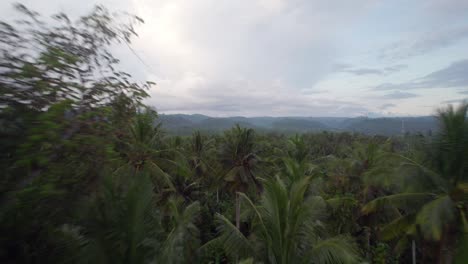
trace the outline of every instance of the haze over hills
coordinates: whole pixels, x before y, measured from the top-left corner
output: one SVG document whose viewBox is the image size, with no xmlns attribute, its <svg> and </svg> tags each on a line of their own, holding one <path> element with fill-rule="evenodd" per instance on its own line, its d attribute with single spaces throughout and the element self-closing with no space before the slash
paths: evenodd
<svg viewBox="0 0 468 264">
<path fill-rule="evenodd" d="M 238 124 L 243 127 L 253 128 L 260 131 L 275 131 L 283 133 L 296 133 L 330 131 L 341 131 L 356 132 L 371 135 L 398 135 L 404 133 L 418 133 L 427 134 L 438 130 L 437 118 L 431 116 L 411 117 L 385 117 L 379 118 L 357 117 L 352 118 L 340 117 L 242 117 L 238 116 L 234 117 L 213 117 L 197 114 L 190 115 L 186 114 L 160 114 L 158 123 L 162 123 L 162 127 L 170 133 L 180 135 L 187 135 L 196 130 L 208 132 L 220 132 L 230 128 Z"/>
</svg>

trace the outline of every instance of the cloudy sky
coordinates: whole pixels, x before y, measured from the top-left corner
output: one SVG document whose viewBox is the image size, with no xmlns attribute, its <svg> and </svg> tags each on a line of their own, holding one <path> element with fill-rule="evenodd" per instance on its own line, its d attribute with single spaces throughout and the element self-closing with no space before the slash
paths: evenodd
<svg viewBox="0 0 468 264">
<path fill-rule="evenodd" d="M 97 2 L 113 10 L 124 10 L 142 17 L 146 23 L 137 28 L 140 37 L 133 42 L 132 46 L 139 59 L 125 46 L 114 50 L 122 60 L 122 67 L 139 79 L 147 79 L 157 82 L 147 103 L 155 106 L 162 113 L 200 113 L 215 116 L 336 116 L 427 115 L 449 103 L 456 103 L 468 97 L 468 0 L 426 0 L 416 1 L 326 0 L 172 0 L 27 0 L 19 2 L 45 15 L 62 11 L 75 17 L 87 13 Z M 0 18 L 8 20 L 15 16 L 11 4 L 18 1 L 2 0 L 0 4 Z"/>
</svg>

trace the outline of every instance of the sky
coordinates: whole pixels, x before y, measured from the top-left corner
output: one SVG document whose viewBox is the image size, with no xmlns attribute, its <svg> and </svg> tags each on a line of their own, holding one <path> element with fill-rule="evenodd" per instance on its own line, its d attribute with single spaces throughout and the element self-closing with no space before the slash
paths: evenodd
<svg viewBox="0 0 468 264">
<path fill-rule="evenodd" d="M 113 11 L 126 11 L 144 19 L 145 23 L 135 28 L 140 36 L 131 43 L 132 51 L 126 46 L 114 47 L 113 51 L 122 61 L 122 69 L 132 73 L 135 79 L 153 81 L 158 84 L 149 91 L 151 97 L 145 102 L 163 113 L 197 113 L 215 116 L 413 116 L 434 114 L 436 110 L 449 104 L 456 104 L 468 98 L 468 0 L 428 0 L 414 1 L 330 0 L 326 1 L 304 0 L 156 0 L 27 0 L 19 2 L 47 17 L 61 11 L 75 18 L 88 13 L 98 3 Z M 11 4 L 19 1 L 1 0 L 0 5 L 0 20 L 10 20 L 16 17 Z"/>
</svg>

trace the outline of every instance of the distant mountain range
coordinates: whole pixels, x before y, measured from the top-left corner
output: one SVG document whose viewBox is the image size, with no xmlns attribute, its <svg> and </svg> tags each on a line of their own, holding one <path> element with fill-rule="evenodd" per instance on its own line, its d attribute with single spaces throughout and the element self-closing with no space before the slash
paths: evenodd
<svg viewBox="0 0 468 264">
<path fill-rule="evenodd" d="M 260 131 L 275 131 L 283 133 L 297 133 L 310 132 L 333 131 L 342 131 L 357 132 L 372 135 L 396 135 L 404 133 L 420 133 L 425 134 L 435 132 L 438 128 L 438 123 L 436 118 L 431 116 L 413 117 L 393 117 L 379 118 L 357 117 L 353 118 L 327 117 L 221 117 L 213 117 L 197 114 L 188 115 L 186 114 L 174 114 L 170 115 L 162 114 L 159 117 L 158 123 L 162 123 L 162 127 L 171 134 L 184 135 L 188 135 L 197 130 L 215 133 L 229 129 L 237 124 L 243 127 L 253 128 Z"/>
</svg>

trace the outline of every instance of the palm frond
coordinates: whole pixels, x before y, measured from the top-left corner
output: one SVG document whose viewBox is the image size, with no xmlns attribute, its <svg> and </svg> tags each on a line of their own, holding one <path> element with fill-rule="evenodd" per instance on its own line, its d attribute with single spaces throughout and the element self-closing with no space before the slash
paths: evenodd
<svg viewBox="0 0 468 264">
<path fill-rule="evenodd" d="M 304 263 L 330 264 L 341 263 L 345 264 L 358 263 L 359 259 L 358 255 L 358 251 L 356 246 L 349 237 L 342 236 L 335 237 L 323 240 L 314 245 L 309 255 L 305 259 Z"/>
<path fill-rule="evenodd" d="M 249 241 L 230 221 L 220 214 L 216 214 L 216 222 L 218 226 L 218 231 L 221 235 L 216 239 L 217 243 L 221 244 L 226 254 L 232 257 L 244 257 L 255 256 L 254 252 L 253 247 Z"/>
<path fill-rule="evenodd" d="M 411 242 L 409 237 L 407 236 L 403 236 L 402 238 L 398 240 L 394 248 L 395 252 L 400 254 L 402 253 L 409 248 L 409 246 L 410 242 Z"/>
<path fill-rule="evenodd" d="M 402 216 L 394 220 L 388 224 L 383 227 L 380 232 L 381 238 L 384 240 L 389 240 L 397 238 L 402 236 L 409 233 L 408 232 L 414 226 L 415 214 L 407 214 L 409 215 Z"/>
<path fill-rule="evenodd" d="M 368 214 L 384 208 L 387 206 L 391 206 L 396 208 L 403 209 L 409 212 L 417 210 L 427 202 L 435 198 L 437 195 L 430 193 L 402 193 L 398 194 L 380 197 L 368 203 L 361 209 L 364 214 Z"/>
<path fill-rule="evenodd" d="M 137 263 L 142 263 L 146 260 L 152 258 L 156 252 L 146 242 L 156 239 L 159 228 L 159 217 L 151 207 L 151 203 L 154 195 L 151 182 L 147 175 L 142 174 L 135 177 L 127 178 L 129 182 L 126 188 L 121 188 L 124 183 L 120 182 L 114 177 L 107 177 L 104 185 L 104 189 L 92 204 L 86 224 L 83 228 L 86 232 L 88 238 L 82 247 L 81 260 L 85 262 L 116 263 L 122 263 L 126 262 Z"/>
<path fill-rule="evenodd" d="M 250 198 L 243 193 L 238 193 L 239 196 L 243 198 L 243 199 L 247 201 L 247 203 L 251 209 L 255 212 L 255 215 L 260 222 L 261 224 L 261 226 L 265 233 L 267 231 L 265 228 L 265 224 L 263 223 L 263 219 L 261 214 L 260 213 L 258 209 L 251 200 Z"/>
<path fill-rule="evenodd" d="M 200 212 L 200 206 L 199 202 L 193 202 L 181 210 L 179 208 L 183 204 L 179 201 L 173 199 L 169 201 L 172 216 L 174 224 L 172 229 L 168 235 L 161 252 L 160 260 L 165 263 L 181 263 L 190 261 L 194 261 L 194 259 L 187 259 L 193 257 L 196 250 L 198 250 L 199 244 L 199 231 L 195 224 L 195 222 Z"/>
<path fill-rule="evenodd" d="M 171 176 L 162 170 L 155 162 L 151 161 L 148 162 L 149 166 L 149 171 L 151 171 L 153 175 L 155 175 L 158 179 L 163 181 L 170 189 L 171 190 L 175 190 L 175 188 L 172 182 L 172 180 Z"/>
<path fill-rule="evenodd" d="M 461 237 L 457 242 L 455 252 L 454 260 L 454 264 L 463 264 L 467 263 L 468 259 L 468 249 L 467 251 L 468 245 L 468 233 L 464 233 Z"/>
<path fill-rule="evenodd" d="M 254 258 L 247 258 L 249 259 L 245 259 L 238 262 L 240 263 L 237 264 L 253 264 L 255 263 L 253 259 Z"/>
<path fill-rule="evenodd" d="M 432 239 L 438 242 L 445 227 L 445 226 L 450 225 L 455 218 L 456 208 L 454 203 L 448 195 L 444 195 L 439 197 L 436 199 L 425 204 L 418 213 L 416 218 L 416 222 L 420 227 L 421 231 L 426 238 Z"/>
</svg>

